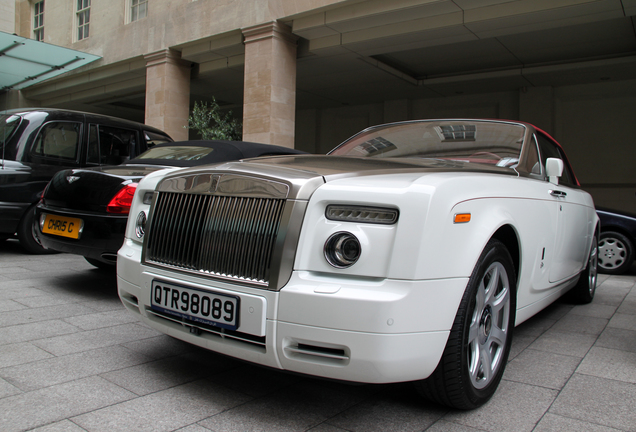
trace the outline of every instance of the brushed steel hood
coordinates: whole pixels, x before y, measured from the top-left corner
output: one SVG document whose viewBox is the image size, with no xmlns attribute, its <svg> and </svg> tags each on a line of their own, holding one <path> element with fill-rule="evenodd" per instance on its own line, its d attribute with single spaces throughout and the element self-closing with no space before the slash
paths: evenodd
<svg viewBox="0 0 636 432">
<path fill-rule="evenodd" d="M 182 186 L 176 187 L 178 191 L 194 193 L 204 191 L 209 194 L 213 182 L 223 181 L 220 178 L 216 180 L 209 179 L 211 175 L 229 178 L 239 176 L 265 181 L 276 179 L 288 185 L 288 198 L 301 199 L 308 199 L 318 187 L 326 182 L 341 178 L 401 173 L 468 172 L 494 173 L 517 176 L 515 169 L 438 159 L 376 158 L 366 158 L 306 155 L 256 158 L 210 166 L 204 166 L 182 170 L 166 177 L 158 186 L 158 190 L 175 190 L 176 183 L 199 185 L 195 188 Z"/>
</svg>

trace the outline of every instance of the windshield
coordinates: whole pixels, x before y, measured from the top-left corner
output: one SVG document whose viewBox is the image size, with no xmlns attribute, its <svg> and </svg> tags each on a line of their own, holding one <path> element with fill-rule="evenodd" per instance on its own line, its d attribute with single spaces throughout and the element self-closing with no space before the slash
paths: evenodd
<svg viewBox="0 0 636 432">
<path fill-rule="evenodd" d="M 170 160 L 189 161 L 200 160 L 214 151 L 214 149 L 209 147 L 193 146 L 163 146 L 159 147 L 154 147 L 148 150 L 134 159 L 149 159 Z"/>
<path fill-rule="evenodd" d="M 464 120 L 436 120 L 434 121 L 419 121 L 399 123 L 373 128 L 351 138 L 329 153 L 330 155 L 381 158 L 431 158 L 473 163 L 482 163 L 500 166 L 513 167 L 518 164 L 525 131 L 525 127 L 521 125 L 494 121 Z"/>
<path fill-rule="evenodd" d="M 16 115 L 0 115 L 0 145 L 4 145 L 11 137 L 18 127 L 20 123 L 21 117 Z"/>
</svg>

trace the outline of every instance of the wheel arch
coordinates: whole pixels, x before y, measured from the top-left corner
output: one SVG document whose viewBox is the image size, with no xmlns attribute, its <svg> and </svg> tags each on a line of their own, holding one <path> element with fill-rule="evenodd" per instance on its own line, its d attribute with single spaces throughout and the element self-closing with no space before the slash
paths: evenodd
<svg viewBox="0 0 636 432">
<path fill-rule="evenodd" d="M 595 235 L 600 239 L 600 236 L 605 232 L 616 232 L 621 234 L 631 240 L 635 240 L 636 244 L 636 239 L 633 238 L 632 234 L 626 229 L 620 225 L 616 224 L 609 225 L 605 225 L 601 226 L 600 220 L 596 227 Z"/>
<path fill-rule="evenodd" d="M 503 243 L 511 256 L 515 271 L 517 280 L 518 280 L 520 273 L 520 241 L 516 230 L 509 224 L 505 224 L 497 229 L 491 238 L 494 238 Z"/>
</svg>

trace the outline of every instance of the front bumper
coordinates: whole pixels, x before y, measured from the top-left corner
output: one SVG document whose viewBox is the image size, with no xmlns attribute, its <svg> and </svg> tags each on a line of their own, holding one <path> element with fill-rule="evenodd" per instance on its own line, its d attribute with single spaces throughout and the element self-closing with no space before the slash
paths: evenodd
<svg viewBox="0 0 636 432">
<path fill-rule="evenodd" d="M 442 355 L 456 312 L 467 282 L 465 278 L 425 281 L 410 281 L 379 279 L 359 280 L 295 271 L 287 285 L 278 292 L 232 284 L 152 267 L 140 266 L 141 247 L 127 240 L 118 253 L 118 290 L 123 303 L 129 310 L 139 315 L 145 323 L 163 333 L 207 349 L 263 365 L 305 374 L 340 380 L 369 383 L 386 383 L 418 380 L 428 377 L 435 369 Z M 150 308 L 152 280 L 240 296 L 240 326 L 235 332 L 200 325 L 156 312 Z"/>
</svg>

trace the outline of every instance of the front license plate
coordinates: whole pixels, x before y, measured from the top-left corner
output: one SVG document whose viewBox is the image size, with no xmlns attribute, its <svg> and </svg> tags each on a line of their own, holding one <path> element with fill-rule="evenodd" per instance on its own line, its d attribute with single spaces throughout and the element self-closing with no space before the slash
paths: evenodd
<svg viewBox="0 0 636 432">
<path fill-rule="evenodd" d="M 151 307 L 156 310 L 199 323 L 234 330 L 238 329 L 239 317 L 239 297 L 231 296 L 203 290 L 188 288 L 157 280 L 152 280 Z"/>
<path fill-rule="evenodd" d="M 42 232 L 48 234 L 76 239 L 78 239 L 83 228 L 83 220 L 78 218 L 68 217 L 46 214 L 44 222 L 42 226 Z"/>
</svg>

